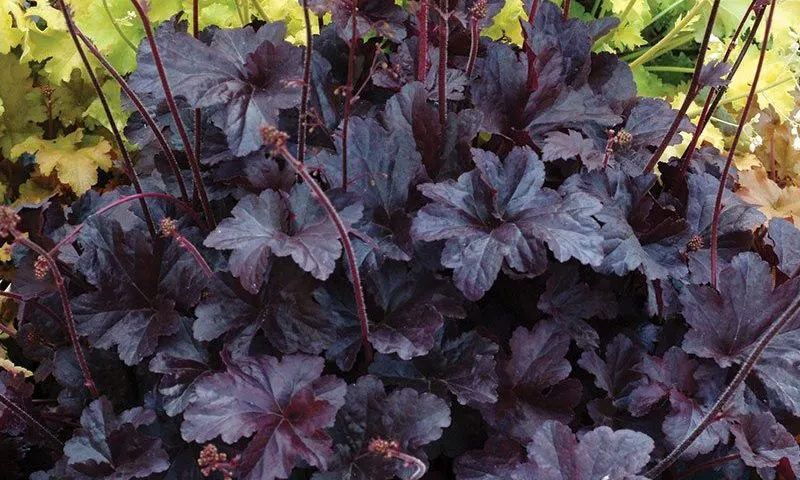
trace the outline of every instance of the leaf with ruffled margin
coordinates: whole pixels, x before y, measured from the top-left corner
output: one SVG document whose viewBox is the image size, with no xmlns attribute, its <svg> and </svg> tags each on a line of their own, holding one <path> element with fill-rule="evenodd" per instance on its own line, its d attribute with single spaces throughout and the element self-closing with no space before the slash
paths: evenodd
<svg viewBox="0 0 800 480">
<path fill-rule="evenodd" d="M 147 232 L 141 228 L 124 232 L 119 223 L 102 216 L 93 216 L 87 220 L 79 238 L 84 249 L 76 264 L 76 268 L 98 290 L 78 296 L 72 302 L 78 333 L 89 338 L 94 347 L 106 349 L 116 346 L 120 357 L 128 365 L 134 365 L 155 351 L 159 338 L 176 333 L 180 327 L 181 314 L 179 310 L 193 307 L 200 299 L 201 292 L 207 281 L 205 274 L 191 254 L 174 241 L 166 240 L 166 245 L 153 246 Z"/>
<path fill-rule="evenodd" d="M 304 270 L 321 280 L 327 279 L 334 270 L 336 260 L 341 256 L 342 250 L 338 231 L 323 208 L 313 196 L 309 187 L 304 184 L 297 184 L 288 195 L 272 190 L 265 190 L 259 195 L 250 195 L 241 199 L 231 212 L 233 216 L 223 220 L 204 242 L 205 246 L 223 250 L 233 250 L 229 263 L 230 271 L 241 280 L 244 287 L 252 293 L 257 293 L 263 281 L 272 254 L 281 257 L 290 256 Z M 346 204 L 338 205 L 342 219 L 348 227 L 359 220 L 362 213 L 361 204 L 349 202 L 350 198 L 342 197 Z"/>
<path fill-rule="evenodd" d="M 8 399 L 12 401 L 19 406 L 27 406 L 34 391 L 34 385 L 27 382 L 23 374 L 9 371 L 0 365 L 0 393 Z M 0 429 L 5 435 L 16 436 L 22 433 L 28 427 L 27 423 L 18 417 L 4 405 L 0 405 Z"/>
<path fill-rule="evenodd" d="M 543 425 L 536 433 L 527 447 L 530 462 L 526 471 L 538 480 L 595 480 L 608 479 L 645 480 L 649 478 L 639 474 L 649 461 L 654 445 L 653 440 L 645 434 L 629 430 L 616 430 L 603 426 L 586 433 L 578 440 L 569 427 L 558 422 L 550 421 Z"/>
<path fill-rule="evenodd" d="M 493 284 L 502 268 L 532 276 L 540 274 L 546 269 L 548 248 L 560 262 L 574 258 L 585 264 L 599 265 L 602 260 L 599 225 L 592 216 L 601 210 L 601 204 L 587 195 L 570 193 L 543 188 L 545 167 L 532 150 L 525 148 L 514 148 L 502 163 L 494 153 L 473 148 L 473 158 L 478 168 L 460 176 L 458 180 L 419 185 L 420 192 L 433 201 L 419 211 L 412 225 L 412 237 L 422 241 L 447 240 L 441 260 L 443 266 L 454 269 L 454 283 L 470 301 L 480 299 Z"/>
<path fill-rule="evenodd" d="M 403 385 L 416 386 L 425 386 L 436 393 L 447 391 L 453 393 L 461 405 L 484 403 L 495 403 L 498 398 L 497 394 L 498 380 L 495 357 L 499 351 L 499 346 L 490 340 L 481 336 L 474 331 L 468 331 L 454 338 L 446 338 L 441 330 L 436 336 L 438 344 L 426 355 L 406 362 L 387 355 L 378 355 L 370 366 L 370 373 L 376 374 L 384 380 Z"/>
<path fill-rule="evenodd" d="M 500 436 L 495 436 L 488 439 L 481 450 L 470 451 L 458 457 L 454 463 L 454 468 L 457 480 L 499 480 L 518 479 L 515 473 L 520 465 L 526 461 L 525 447 L 516 441 Z"/>
<path fill-rule="evenodd" d="M 247 293 L 229 274 L 217 274 L 208 295 L 196 306 L 195 313 L 197 319 L 193 325 L 194 337 L 201 341 L 211 341 L 229 332 L 252 326 L 263 331 L 270 343 L 281 352 L 289 354 L 298 352 L 318 354 L 336 338 L 330 317 L 331 313 L 313 299 L 312 294 L 319 285 L 310 275 L 305 274 L 287 260 L 275 262 L 268 275 L 269 282 L 256 294 Z"/>
<path fill-rule="evenodd" d="M 404 23 L 408 16 L 407 11 L 391 0 L 310 0 L 309 7 L 314 13 L 321 15 L 330 12 L 337 27 L 337 34 L 344 40 L 350 43 L 353 29 L 352 20 L 353 9 L 356 8 L 356 30 L 357 38 L 363 38 L 370 30 L 374 30 L 377 34 L 396 42 L 402 41 L 406 36 L 406 29 Z"/>
<path fill-rule="evenodd" d="M 640 346 L 636 345 L 627 337 L 620 334 L 613 338 L 605 347 L 603 359 L 597 353 L 591 350 L 583 352 L 578 362 L 581 367 L 592 374 L 595 378 L 595 385 L 605 391 L 616 407 L 626 409 L 630 402 L 629 395 L 639 385 L 642 374 L 636 369 L 644 357 L 644 353 Z"/>
<path fill-rule="evenodd" d="M 368 451 L 369 442 L 375 438 L 397 443 L 399 450 L 424 460 L 425 456 L 422 447 L 440 438 L 444 429 L 451 424 L 450 410 L 444 400 L 430 393 L 418 393 L 411 389 L 403 389 L 387 394 L 382 383 L 375 377 L 368 375 L 362 377 L 354 384 L 348 387 L 343 406 L 337 414 L 335 425 L 329 430 L 334 442 L 334 454 L 327 472 L 315 474 L 312 478 L 316 480 L 338 480 L 344 478 L 352 480 L 386 480 L 394 478 L 408 479 L 415 469 L 410 465 L 405 465 L 401 459 L 389 458 Z"/>
<path fill-rule="evenodd" d="M 115 415 L 110 401 L 102 396 L 85 408 L 81 416 L 81 429 L 64 445 L 64 454 L 69 467 L 90 478 L 110 478 L 122 480 L 148 477 L 153 474 L 165 471 L 169 468 L 169 457 L 160 440 L 137 431 L 139 427 L 149 425 L 156 420 L 155 412 L 138 407 L 122 412 L 119 416 Z"/>
<path fill-rule="evenodd" d="M 237 156 L 244 156 L 263 147 L 260 131 L 261 125 L 277 125 L 279 111 L 299 104 L 299 88 L 294 84 L 302 78 L 302 50 L 285 42 L 286 28 L 281 22 L 263 25 L 257 32 L 251 27 L 216 31 L 210 46 L 167 24 L 157 31 L 156 40 L 173 93 L 184 98 L 195 108 L 220 107 L 212 117 L 213 122 L 226 133 L 230 150 Z M 157 71 L 148 42 L 143 42 L 137 57 L 138 68 L 130 77 L 130 86 L 140 95 L 161 101 L 164 97 Z"/>
<path fill-rule="evenodd" d="M 348 133 L 348 181 L 347 190 L 362 196 L 365 211 L 363 220 L 355 226 L 377 243 L 378 250 L 375 254 L 381 262 L 383 257 L 406 261 L 410 260 L 413 249 L 409 232 L 411 219 L 406 210 L 410 189 L 421 172 L 421 156 L 413 149 L 414 142 L 411 134 L 402 130 L 384 128 L 377 120 L 370 118 L 353 117 L 350 121 Z M 343 176 L 342 167 L 342 142 L 339 138 L 336 143 L 338 153 L 322 152 L 312 159 L 310 164 L 319 163 L 332 187 L 342 187 Z"/>
<path fill-rule="evenodd" d="M 735 439 L 735 444 L 744 463 L 749 466 L 759 468 L 767 468 L 777 466 L 781 459 L 786 458 L 793 465 L 800 465 L 800 448 L 794 437 L 775 418 L 770 412 L 748 414 L 738 418 L 731 428 L 731 432 Z"/>
<path fill-rule="evenodd" d="M 280 360 L 270 356 L 248 357 L 228 362 L 227 371 L 209 376 L 197 382 L 195 389 L 196 396 L 185 412 L 181 432 L 186 441 L 205 442 L 219 436 L 224 442 L 232 444 L 243 438 L 253 436 L 241 455 L 241 480 L 270 480 L 288 477 L 300 459 L 313 466 L 325 469 L 331 456 L 331 438 L 325 431 L 326 427 L 333 425 L 337 411 L 345 403 L 345 382 L 332 376 L 321 376 L 324 365 L 323 358 L 292 354 Z"/>
<path fill-rule="evenodd" d="M 722 368 L 743 362 L 765 331 L 800 293 L 800 278 L 795 278 L 775 288 L 769 264 L 753 253 L 742 253 L 733 258 L 729 267 L 721 271 L 719 277 L 718 291 L 709 286 L 691 285 L 681 293 L 681 302 L 684 307 L 684 315 L 691 328 L 684 337 L 683 348 L 688 352 L 706 358 L 713 358 Z M 800 414 L 800 381 L 796 373 L 796 366 L 800 359 L 800 319 L 793 319 L 771 342 L 764 351 L 754 369 L 757 377 L 761 380 L 777 401 L 796 414 Z"/>
<path fill-rule="evenodd" d="M 793 223 L 781 218 L 772 218 L 769 224 L 768 233 L 769 237 L 772 241 L 773 247 L 779 261 L 778 268 L 785 274 L 791 278 L 800 274 L 800 230 Z"/>
<path fill-rule="evenodd" d="M 530 331 L 521 326 L 515 330 L 510 340 L 511 355 L 497 366 L 500 378 L 499 399 L 496 404 L 478 405 L 484 418 L 493 429 L 523 441 L 529 440 L 545 421 L 552 420 L 569 422 L 581 397 L 582 385 L 577 379 L 568 378 L 572 368 L 569 361 L 565 358 L 570 344 L 570 339 L 553 321 L 541 321 Z"/>
</svg>

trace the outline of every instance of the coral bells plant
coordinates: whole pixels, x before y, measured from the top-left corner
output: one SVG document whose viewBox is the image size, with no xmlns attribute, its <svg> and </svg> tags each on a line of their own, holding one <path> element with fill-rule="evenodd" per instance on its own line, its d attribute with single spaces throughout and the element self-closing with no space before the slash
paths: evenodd
<svg viewBox="0 0 800 480">
<path fill-rule="evenodd" d="M 800 473 L 800 235 L 793 216 L 766 218 L 742 193 L 733 153 L 758 99 L 759 78 L 782 2 L 754 1 L 739 26 L 747 41 L 723 60 L 703 60 L 722 2 L 712 0 L 686 99 L 677 109 L 662 100 L 639 96 L 628 64 L 593 47 L 618 26 L 613 18 L 587 22 L 569 16 L 586 2 L 526 3 L 522 46 L 480 36 L 504 2 L 423 0 L 402 7 L 391 0 L 302 0 L 304 46 L 287 42 L 287 25 L 250 19 L 249 2 L 238 2 L 244 27 L 199 29 L 202 3 L 186 2 L 186 12 L 154 27 L 149 16 L 155 4 L 130 0 L 143 32 L 134 71 L 120 73 L 73 20 L 70 5 L 58 2 L 62 22 L 94 87 L 119 153 L 120 175 L 106 176 L 70 204 L 48 201 L 0 207 L 0 236 L 13 245 L 14 276 L 3 296 L 17 305 L 12 322 L 1 324 L 4 361 L 0 370 L 0 448 L 4 478 L 415 480 L 583 480 L 739 478 L 790 479 Z M 702 130 L 748 48 L 760 57 L 729 153 L 701 142 Z M 118 101 L 98 81 L 100 73 L 114 79 L 133 113 L 124 126 L 109 106 Z M 697 126 L 684 115 L 695 98 L 707 99 Z M 48 145 L 25 141 L 25 152 L 50 162 Z M 683 157 L 669 156 L 682 141 L 690 145 Z M 318 32 L 314 15 L 333 19 Z"/>
</svg>

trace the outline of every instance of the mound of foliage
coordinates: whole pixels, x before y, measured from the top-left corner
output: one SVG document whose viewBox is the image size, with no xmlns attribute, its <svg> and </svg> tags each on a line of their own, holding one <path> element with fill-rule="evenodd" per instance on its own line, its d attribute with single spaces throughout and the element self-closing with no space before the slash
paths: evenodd
<svg viewBox="0 0 800 480">
<path fill-rule="evenodd" d="M 3 326 L 8 359 L 0 372 L 0 454 L 7 478 L 62 479 L 349 479 L 568 480 L 690 478 L 716 468 L 729 478 L 793 478 L 800 469 L 800 374 L 800 233 L 789 216 L 767 216 L 743 199 L 733 155 L 697 143 L 700 130 L 684 114 L 693 96 L 723 93 L 730 65 L 700 58 L 680 111 L 663 100 L 638 96 L 631 68 L 614 54 L 593 52 L 593 43 L 609 34 L 618 21 L 570 19 L 555 3 L 534 1 L 520 46 L 479 36 L 503 5 L 485 0 L 416 4 L 412 10 L 388 0 L 304 1 L 305 48 L 288 42 L 286 24 L 257 21 L 240 28 L 193 28 L 178 16 L 154 28 L 142 3 L 132 1 L 145 34 L 131 75 L 119 74 L 75 25 L 62 1 L 60 15 L 83 63 L 103 66 L 126 94 L 120 102 L 136 111 L 122 128 L 92 67 L 88 71 L 126 175 L 87 191 L 68 207 L 54 201 L 0 207 L 0 236 L 13 243 L 14 275 L 9 297 L 21 304 L 13 326 Z M 61 143 L 30 140 L 15 145 L 15 153 L 66 171 L 75 163 L 51 152 Z M 758 58 L 762 66 L 776 5 L 753 1 L 766 26 Z M 95 158 L 112 148 L 106 140 L 76 150 L 75 159 Z M 734 141 L 735 148 L 759 84 L 758 66 Z M 332 19 L 315 36 L 310 12 Z M 684 140 L 690 145 L 682 158 L 662 154 Z M 702 42 L 707 46 L 720 2 L 716 0 Z M 82 132 L 76 129 L 66 141 L 80 146 Z M 129 153 L 122 135 L 139 146 L 137 155 Z"/>
</svg>

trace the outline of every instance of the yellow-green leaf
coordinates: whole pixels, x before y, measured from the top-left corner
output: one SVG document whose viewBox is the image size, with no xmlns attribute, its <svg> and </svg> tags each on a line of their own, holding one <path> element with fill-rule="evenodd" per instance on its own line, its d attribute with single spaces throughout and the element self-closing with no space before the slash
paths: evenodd
<svg viewBox="0 0 800 480">
<path fill-rule="evenodd" d="M 82 146 L 83 130 L 76 130 L 72 134 L 52 140 L 43 140 L 32 136 L 11 150 L 12 156 L 18 156 L 26 152 L 36 153 L 36 162 L 42 175 L 49 175 L 55 171 L 60 182 L 69 185 L 75 194 L 80 195 L 84 193 L 98 182 L 97 168 L 110 169 L 112 165 L 111 153 L 112 147 L 107 141 L 102 139 L 94 145 Z"/>
</svg>

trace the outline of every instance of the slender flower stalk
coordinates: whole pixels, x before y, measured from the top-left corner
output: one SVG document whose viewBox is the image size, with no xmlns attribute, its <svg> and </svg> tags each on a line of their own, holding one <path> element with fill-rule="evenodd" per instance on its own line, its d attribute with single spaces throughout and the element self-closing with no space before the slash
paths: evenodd
<svg viewBox="0 0 800 480">
<path fill-rule="evenodd" d="M 563 13 L 565 21 L 569 18 L 570 12 L 571 0 L 565 0 L 563 8 Z"/>
<path fill-rule="evenodd" d="M 538 88 L 538 75 L 535 68 L 535 64 L 536 56 L 530 47 L 527 42 L 527 36 L 523 29 L 523 33 L 526 38 L 523 50 L 526 53 L 528 61 L 527 82 L 526 84 L 530 92 Z M 540 0 L 533 0 L 531 9 L 528 15 L 528 22 L 533 28 Z"/>
<path fill-rule="evenodd" d="M 478 52 L 480 36 L 480 30 L 479 25 L 481 20 L 485 18 L 487 14 L 487 0 L 476 0 L 469 12 L 470 42 L 470 48 L 467 66 L 466 69 L 467 77 L 471 79 L 474 68 Z"/>
<path fill-rule="evenodd" d="M 724 409 L 749 375 L 763 352 L 769 344 L 797 314 L 800 309 L 800 294 L 792 302 L 789 306 L 770 326 L 753 348 L 732 380 L 711 408 L 692 431 L 661 461 L 644 475 L 655 480 L 680 457 L 694 442 L 710 424 L 717 420 L 719 415 Z"/>
<path fill-rule="evenodd" d="M 700 75 L 704 66 L 705 56 L 708 49 L 708 44 L 720 4 L 722 0 L 714 0 L 703 37 L 691 82 L 683 102 L 680 108 L 662 141 L 654 153 L 649 162 L 644 169 L 644 173 L 648 173 L 652 172 L 677 131 L 686 113 L 703 86 L 700 82 Z"/>
<path fill-rule="evenodd" d="M 725 85 L 712 90 L 709 95 L 712 99 L 708 110 L 709 114 L 699 122 L 695 131 L 695 135 L 700 136 L 716 110 L 721 103 L 727 91 L 727 86 L 732 80 L 738 70 L 755 38 L 765 11 L 763 7 L 759 8 L 757 4 L 763 0 L 754 0 L 752 5 L 756 15 L 752 26 L 743 46 L 726 77 Z M 722 59 L 723 62 L 728 62 L 738 40 L 735 36 Z M 736 101 L 747 96 L 740 97 L 726 98 L 725 103 Z M 759 92 L 778 85 L 784 82 L 777 82 L 758 91 Z M 743 22 L 741 22 L 737 30 L 742 28 Z M 793 78 L 788 76 L 787 80 Z"/>
<path fill-rule="evenodd" d="M 298 153 L 297 158 L 302 164 L 305 160 L 306 144 L 306 140 L 308 129 L 307 111 L 308 107 L 308 99 L 311 80 L 311 64 L 313 52 L 313 37 L 309 10 L 308 5 L 308 0 L 302 0 L 302 4 L 306 38 L 306 43 L 304 53 L 303 76 L 303 82 L 301 88 L 301 100 L 299 110 L 298 141 Z"/>
<path fill-rule="evenodd" d="M 348 229 L 334 206 L 321 187 L 314 179 L 306 166 L 298 161 L 288 150 L 286 146 L 287 135 L 272 127 L 263 126 L 261 131 L 266 144 L 271 145 L 276 153 L 282 156 L 294 169 L 312 191 L 315 198 L 324 209 L 337 230 L 344 249 L 353 284 L 354 293 L 360 325 L 362 344 L 367 364 L 371 363 L 373 356 L 372 347 L 369 340 L 369 323 L 366 306 L 358 264 L 348 233 Z"/>
<path fill-rule="evenodd" d="M 353 0 L 353 7 L 351 15 L 351 22 L 352 26 L 351 37 L 349 44 L 349 48 L 347 78 L 345 88 L 345 100 L 342 124 L 342 162 L 343 188 L 346 192 L 348 181 L 348 135 L 354 85 L 355 55 L 359 44 L 357 13 L 358 13 L 357 0 Z"/>
<path fill-rule="evenodd" d="M 718 233 L 720 216 L 722 209 L 722 199 L 726 186 L 728 176 L 734 156 L 751 108 L 755 100 L 757 88 L 766 54 L 773 17 L 777 0 L 772 0 L 761 47 L 758 61 L 749 94 L 742 112 L 738 127 L 734 136 L 721 177 L 716 199 L 712 223 L 710 263 L 711 271 L 711 286 L 716 288 L 717 281 Z"/>
<path fill-rule="evenodd" d="M 200 166 L 191 142 L 188 136 L 169 83 L 154 35 L 151 23 L 144 8 L 138 0 L 130 0 L 134 7 L 144 27 L 146 37 L 150 46 L 152 55 L 172 117 L 182 141 L 192 171 L 195 190 L 200 199 L 203 211 L 207 224 L 213 229 L 216 225 L 207 195 L 200 173 Z"/>
<path fill-rule="evenodd" d="M 713 88 L 709 93 L 709 94 L 704 103 L 703 110 L 698 120 L 698 122 L 689 144 L 684 154 L 681 162 L 680 173 L 681 176 L 685 176 L 687 170 L 690 164 L 701 135 L 700 126 L 704 124 L 706 119 L 710 114 L 710 107 L 713 101 L 712 99 L 714 91 Z"/>
<path fill-rule="evenodd" d="M 126 172 L 136 192 L 141 193 L 143 191 L 136 172 L 133 167 L 133 164 L 112 113 L 104 93 L 79 39 L 71 14 L 66 5 L 64 0 L 58 0 L 59 6 L 72 39 L 86 71 L 90 79 L 105 113 L 118 148 L 122 156 Z M 155 238 L 156 232 L 154 222 L 145 202 L 142 200 L 141 204 L 144 214 L 146 223 L 152 237 Z"/>
<path fill-rule="evenodd" d="M 64 448 L 64 443 L 50 430 L 37 420 L 20 406 L 18 405 L 4 394 L 0 393 L 0 403 L 4 405 L 9 411 L 22 420 L 32 428 L 37 431 L 56 448 L 60 450 Z"/>
<path fill-rule="evenodd" d="M 440 124 L 443 132 L 445 130 L 447 119 L 447 102 L 446 79 L 448 56 L 449 30 L 449 13 L 444 11 L 445 7 L 443 6 L 439 13 L 440 18 L 439 23 L 439 52 L 438 75 L 438 111 Z"/>
<path fill-rule="evenodd" d="M 424 83 L 425 81 L 428 64 L 428 23 L 429 9 L 428 0 L 420 0 L 420 8 L 417 16 L 419 28 L 419 33 L 418 37 L 419 41 L 418 50 L 417 73 L 417 80 Z"/>
<path fill-rule="evenodd" d="M 189 252 L 208 278 L 213 277 L 213 271 L 196 247 L 187 239 L 181 234 L 178 228 L 177 223 L 173 218 L 165 217 L 159 222 L 161 235 L 166 238 L 172 238 L 183 248 Z"/>
<path fill-rule="evenodd" d="M 183 178 L 175 156 L 165 137 L 153 118 L 147 110 L 138 96 L 132 89 L 127 82 L 102 54 L 89 38 L 75 25 L 77 35 L 92 54 L 104 67 L 119 85 L 122 90 L 131 100 L 139 113 L 154 135 L 160 146 L 162 151 L 166 157 L 181 192 L 182 199 L 187 200 L 188 196 Z"/>
<path fill-rule="evenodd" d="M 33 251 L 44 261 L 55 282 L 60 298 L 65 317 L 65 321 L 73 348 L 87 388 L 93 397 L 98 397 L 99 395 L 80 344 L 79 338 L 76 329 L 69 298 L 62 275 L 54 258 L 47 251 L 24 235 L 17 228 L 20 218 L 15 211 L 3 205 L 0 209 L 0 237 L 13 236 L 15 244 L 19 244 Z"/>
<path fill-rule="evenodd" d="M 136 200 L 146 198 L 159 198 L 171 201 L 184 211 L 188 213 L 199 226 L 203 227 L 204 224 L 191 206 L 186 203 L 179 200 L 171 195 L 158 192 L 147 192 L 140 194 L 136 194 L 120 198 L 109 204 L 99 209 L 91 216 L 101 215 L 123 204 Z M 76 226 L 70 234 L 66 236 L 53 247 L 49 252 L 51 255 L 55 255 L 63 246 L 72 242 L 78 235 L 81 229 L 85 226 L 85 222 Z"/>
<path fill-rule="evenodd" d="M 200 108 L 194 108 L 194 151 L 199 157 L 201 149 L 201 137 L 202 113 Z M 193 25 L 192 29 L 194 38 L 199 40 L 199 15 L 200 11 L 199 0 L 193 0 L 192 11 L 192 15 Z M 189 199 L 184 194 L 183 199 Z"/>
<path fill-rule="evenodd" d="M 368 445 L 368 452 L 375 455 L 378 455 L 388 460 L 395 459 L 402 461 L 406 467 L 414 467 L 415 469 L 410 478 L 412 480 L 418 480 L 423 477 L 427 470 L 427 466 L 418 458 L 402 451 L 397 441 L 390 441 L 380 438 L 373 438 Z"/>
<path fill-rule="evenodd" d="M 0 322 L 0 333 L 4 334 L 13 339 L 15 339 L 17 335 L 17 333 L 12 329 L 6 325 L 4 323 Z"/>
</svg>

